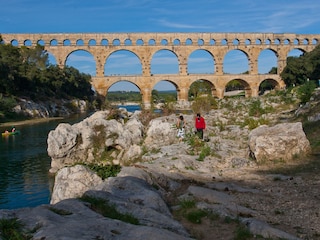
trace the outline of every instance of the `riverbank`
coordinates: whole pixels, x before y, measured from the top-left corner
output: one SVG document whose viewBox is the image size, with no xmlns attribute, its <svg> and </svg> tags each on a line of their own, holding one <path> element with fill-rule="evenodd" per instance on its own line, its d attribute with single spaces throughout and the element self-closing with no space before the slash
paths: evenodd
<svg viewBox="0 0 320 240">
<path fill-rule="evenodd" d="M 50 118 L 41 118 L 31 119 L 19 121 L 14 121 L 10 122 L 0 123 L 0 127 L 5 127 L 18 126 L 31 124 L 35 124 L 40 123 L 47 122 L 55 120 L 63 119 L 63 117 L 52 117 Z"/>
</svg>

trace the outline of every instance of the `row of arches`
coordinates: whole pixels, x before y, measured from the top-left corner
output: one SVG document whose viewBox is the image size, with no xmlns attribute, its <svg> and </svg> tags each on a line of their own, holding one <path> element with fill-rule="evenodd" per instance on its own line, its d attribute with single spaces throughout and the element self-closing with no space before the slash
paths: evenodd
<svg viewBox="0 0 320 240">
<path fill-rule="evenodd" d="M 272 39 L 269 38 L 265 39 L 257 38 L 253 39 L 247 38 L 243 40 L 237 38 L 231 39 L 224 38 L 220 40 L 217 40 L 213 38 L 206 42 L 204 39 L 200 38 L 196 40 L 189 38 L 182 40 L 177 38 L 171 41 L 165 38 L 161 39 L 157 42 L 157 39 L 150 39 L 146 41 L 141 38 L 135 41 L 129 38 L 122 41 L 119 38 L 111 39 L 104 38 L 99 41 L 93 39 L 89 39 L 88 41 L 81 39 L 72 40 L 67 38 L 62 40 L 52 39 L 47 42 L 42 39 L 35 41 L 29 39 L 25 39 L 21 44 L 18 39 L 12 39 L 10 43 L 15 46 L 19 46 L 22 45 L 26 46 L 30 46 L 38 44 L 44 46 L 60 46 L 58 45 L 67 46 L 134 46 L 141 46 L 145 45 L 150 46 L 166 46 L 170 45 L 177 46 L 181 45 L 214 46 L 224 46 L 229 45 L 233 46 L 246 45 L 311 45 L 317 45 L 320 41 L 316 38 L 305 38 L 301 39 L 295 38 L 291 39 L 287 38 L 283 39 L 278 38 Z"/>
<path fill-rule="evenodd" d="M 223 90 L 223 96 L 226 97 L 235 95 L 240 96 L 251 97 L 253 89 L 252 89 L 250 84 L 244 79 L 238 78 L 234 78 L 227 82 Z M 192 99 L 198 96 L 192 91 L 194 85 L 201 83 L 207 85 L 209 92 L 208 92 L 211 96 L 219 98 L 216 87 L 211 81 L 204 79 L 199 79 L 190 84 L 187 90 L 188 92 L 188 100 L 194 100 Z M 275 79 L 267 78 L 260 83 L 257 90 L 258 90 L 257 94 L 261 95 L 268 91 L 281 88 L 279 84 Z M 143 92 L 142 87 L 133 82 L 131 82 L 128 80 L 121 80 L 111 85 L 109 90 L 113 88 L 113 85 L 122 84 L 126 84 L 130 86 L 130 90 L 122 88 L 117 90 L 119 92 L 139 92 L 141 95 Z M 155 83 L 155 85 L 151 87 L 151 93 L 154 90 L 158 90 L 156 86 L 166 83 L 172 85 L 171 91 L 179 92 L 180 90 L 178 85 L 174 81 L 168 80 L 160 80 L 159 82 Z M 176 100 L 181 100 L 179 94 L 176 94 Z M 182 100 L 187 100 L 186 98 Z"/>
<path fill-rule="evenodd" d="M 106 60 L 104 64 L 104 76 L 125 75 L 142 75 L 142 65 L 138 56 L 130 50 L 118 50 L 111 53 Z M 159 50 L 151 57 L 150 66 L 151 74 L 179 74 L 179 62 L 176 54 L 169 50 Z M 215 60 L 211 53 L 203 49 L 199 49 L 192 52 L 189 56 L 187 62 L 187 74 L 215 74 Z M 243 51 L 236 49 L 227 52 L 223 60 L 223 72 L 227 74 L 247 74 L 250 70 L 250 63 L 247 55 Z M 93 76 L 96 76 L 96 65 L 94 57 L 90 52 L 83 50 L 77 50 L 70 53 L 65 61 L 65 65 L 73 66 L 80 70 Z M 274 51 L 269 49 L 265 49 L 260 52 L 258 60 L 258 74 L 267 74 L 274 68 L 278 68 L 278 57 Z M 294 49 L 288 53 L 288 56 L 300 56 L 304 52 L 298 49 Z M 57 64 L 55 57 L 49 51 L 49 57 L 51 64 Z"/>
</svg>

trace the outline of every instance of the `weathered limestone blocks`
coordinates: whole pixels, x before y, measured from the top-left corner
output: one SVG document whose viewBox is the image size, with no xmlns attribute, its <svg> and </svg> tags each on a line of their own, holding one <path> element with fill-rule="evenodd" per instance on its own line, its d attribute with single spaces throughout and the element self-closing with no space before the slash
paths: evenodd
<svg viewBox="0 0 320 240">
<path fill-rule="evenodd" d="M 248 140 L 250 155 L 259 162 L 263 161 L 284 160 L 289 160 L 295 157 L 295 156 L 307 154 L 310 150 L 310 144 L 303 130 L 301 121 L 294 123 L 284 123 L 269 127 L 265 125 L 259 127 L 251 131 L 249 135 L 249 142 Z"/>
</svg>

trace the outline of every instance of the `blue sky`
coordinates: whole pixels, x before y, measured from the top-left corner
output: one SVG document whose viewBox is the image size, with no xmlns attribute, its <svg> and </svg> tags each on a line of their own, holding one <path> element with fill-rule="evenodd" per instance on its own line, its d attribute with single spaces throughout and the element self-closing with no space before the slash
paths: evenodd
<svg viewBox="0 0 320 240">
<path fill-rule="evenodd" d="M 124 0 L 56 0 L 52 1 L 46 0 L 0 0 L 0 33 L 93 33 L 162 32 L 258 32 L 320 34 L 320 1 L 312 0 L 226 0 L 222 1 L 218 0 Z M 94 70 L 91 57 L 81 53 L 70 56 L 67 63 L 78 68 L 80 71 L 92 74 Z M 124 57 L 135 65 L 135 61 L 133 57 L 120 52 L 119 55 L 113 57 L 106 65 L 110 64 L 106 71 L 115 72 L 121 71 L 116 60 Z M 205 63 L 210 65 L 205 56 L 195 56 L 192 60 L 195 71 L 201 66 L 207 72 L 211 71 L 209 67 L 206 68 Z M 168 64 L 171 60 L 169 53 L 160 53 L 154 61 L 161 65 L 164 59 Z M 271 69 L 274 56 L 269 55 L 264 58 L 266 68 Z M 174 63 L 166 65 L 168 72 L 175 70 Z M 241 62 L 241 54 L 229 57 Z M 239 68 L 241 72 L 243 67 L 234 65 L 228 70 L 232 73 L 232 68 Z M 159 90 L 166 87 L 160 86 Z"/>
</svg>

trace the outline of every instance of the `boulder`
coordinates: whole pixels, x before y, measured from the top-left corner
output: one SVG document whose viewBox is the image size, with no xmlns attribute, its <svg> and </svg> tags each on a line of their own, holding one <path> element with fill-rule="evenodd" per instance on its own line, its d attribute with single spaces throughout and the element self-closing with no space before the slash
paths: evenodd
<svg viewBox="0 0 320 240">
<path fill-rule="evenodd" d="M 104 181 L 92 171 L 86 167 L 82 165 L 75 165 L 77 166 L 63 168 L 63 169 L 59 170 L 55 177 L 55 182 L 52 194 L 50 204 L 54 204 L 62 200 L 67 199 L 81 197 L 84 193 L 90 189 L 93 189 Z"/>
<path fill-rule="evenodd" d="M 264 125 L 257 128 L 253 130 L 249 133 L 249 140 L 248 140 L 250 156 L 254 158 L 258 162 L 269 160 L 271 161 L 276 160 L 290 160 L 296 156 L 301 155 L 307 154 L 310 150 L 310 144 L 303 130 L 301 121 L 294 123 L 283 123 L 270 127 Z"/>
<path fill-rule="evenodd" d="M 177 131 L 175 124 L 176 124 L 176 117 L 175 115 L 171 115 L 169 116 L 161 117 L 154 119 L 150 121 L 146 135 L 147 135 L 144 141 L 145 146 L 149 149 L 153 149 L 158 148 L 162 146 L 165 146 L 170 145 L 176 141 L 176 137 Z"/>
<path fill-rule="evenodd" d="M 109 111 L 99 111 L 89 117 L 78 123 L 73 125 L 62 123 L 57 126 L 56 129 L 49 132 L 47 141 L 48 145 L 48 155 L 52 158 L 50 172 L 55 172 L 65 166 L 70 166 L 76 163 L 83 162 L 89 163 L 101 158 L 103 156 L 107 158 L 111 161 L 113 159 L 120 159 L 120 164 L 122 163 L 122 159 L 120 157 L 125 156 L 123 159 L 126 162 L 137 158 L 141 151 L 142 150 L 136 147 L 133 150 L 132 146 L 135 146 L 141 143 L 143 139 L 143 132 L 144 128 L 142 124 L 138 119 L 137 115 L 133 115 L 129 118 L 129 114 L 123 116 L 129 119 L 125 122 L 121 117 L 118 121 L 114 119 L 108 120 Z M 125 114 L 122 110 L 121 116 Z"/>
</svg>

